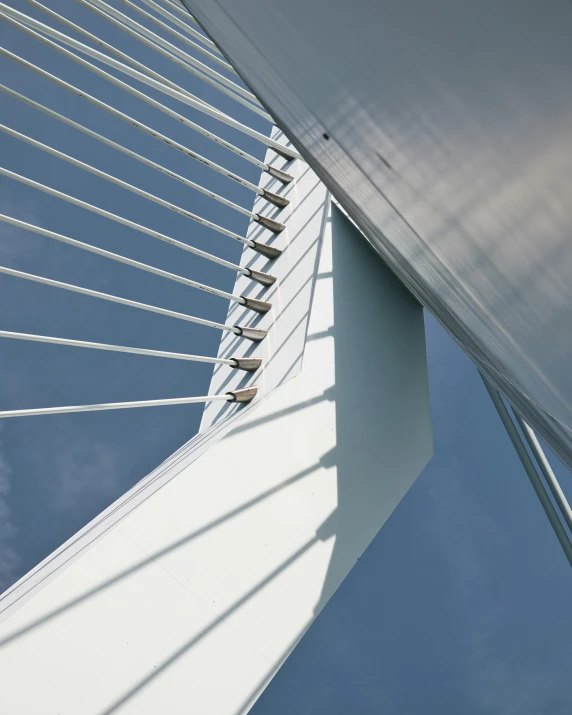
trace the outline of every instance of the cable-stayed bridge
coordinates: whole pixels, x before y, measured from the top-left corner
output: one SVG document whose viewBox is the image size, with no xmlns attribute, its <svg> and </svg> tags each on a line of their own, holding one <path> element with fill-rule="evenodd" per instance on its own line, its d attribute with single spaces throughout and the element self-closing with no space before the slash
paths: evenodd
<svg viewBox="0 0 572 715">
<path fill-rule="evenodd" d="M 30 0 L 26 4 L 0 3 L 0 11 L 8 42 L 0 48 L 4 69 L 0 87 L 9 110 L 0 127 L 12 160 L 0 166 L 5 187 L 26 192 L 24 202 L 0 214 L 9 241 L 30 235 L 98 259 L 68 278 L 63 260 L 15 258 L 0 267 L 7 288 L 26 285 L 36 304 L 36 325 L 47 322 L 41 303 L 76 317 L 61 320 L 62 332 L 1 328 L 2 342 L 65 352 L 67 361 L 130 355 L 134 372 L 137 360 L 198 371 L 189 383 L 209 385 L 203 392 L 127 399 L 106 397 L 120 386 L 116 375 L 98 399 L 5 407 L 2 420 L 59 419 L 54 415 L 204 405 L 198 433 L 3 594 L 0 657 L 5 680 L 0 700 L 7 713 L 247 712 L 428 463 L 433 449 L 421 300 L 438 314 L 429 291 L 420 290 L 415 259 L 380 249 L 378 230 L 368 231 L 375 205 L 346 160 L 359 148 L 341 122 L 351 102 L 324 127 L 316 119 L 329 105 L 316 91 L 314 74 L 300 75 L 296 121 L 283 108 L 289 74 L 297 64 L 263 63 L 257 54 L 272 37 L 261 12 L 256 23 L 246 6 L 241 27 L 225 4 L 167 0 L 78 0 L 55 7 Z M 572 512 L 531 428 L 501 397 L 486 373 L 486 385 L 565 554 L 572 564 Z M 49 223 L 22 209 L 29 197 L 47 202 Z M 471 354 L 483 372 L 486 340 Z M 78 390 L 76 379 L 67 394 L 90 394 L 88 379 Z M 554 429 L 552 445 L 565 452 L 565 439 Z M 105 320 L 113 324 L 113 338 L 101 339 Z M 357 128 L 369 126 L 358 110 Z M 390 171 L 396 159 L 381 157 Z M 264 24 L 264 43 L 255 44 Z"/>
</svg>

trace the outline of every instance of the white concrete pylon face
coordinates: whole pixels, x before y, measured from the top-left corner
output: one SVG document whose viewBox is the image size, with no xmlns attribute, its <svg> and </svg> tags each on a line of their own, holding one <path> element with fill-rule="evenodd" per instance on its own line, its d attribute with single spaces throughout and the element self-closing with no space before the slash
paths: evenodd
<svg viewBox="0 0 572 715">
<path fill-rule="evenodd" d="M 16 715 L 55 712 L 65 715 L 188 713 L 231 715 L 246 712 L 318 614 L 431 457 L 432 447 L 422 310 L 366 244 L 343 214 L 322 199 L 308 215 L 322 214 L 321 220 L 304 222 L 288 250 L 299 241 L 301 256 L 316 250 L 313 262 L 295 264 L 310 273 L 306 304 L 295 299 L 306 292 L 306 280 L 276 314 L 276 325 L 268 335 L 268 383 L 275 386 L 234 416 L 205 415 L 204 430 L 179 455 L 80 534 L 75 560 L 51 572 L 46 564 L 37 569 L 37 582 L 43 570 L 53 579 L 13 613 L 0 629 L 0 711 Z M 280 332 L 285 325 L 302 326 L 303 357 Z M 284 253 L 273 268 L 286 295 L 291 269 Z M 291 210 L 306 211 L 313 197 L 297 195 Z M 289 349 L 294 370 L 284 373 Z M 89 528 L 103 536 L 94 542 Z"/>
<path fill-rule="evenodd" d="M 305 163 L 299 161 L 288 164 L 269 149 L 264 162 L 276 168 L 285 170 L 294 177 L 294 181 L 283 187 L 268 174 L 263 172 L 259 184 L 260 188 L 277 193 L 291 201 L 287 207 L 272 212 L 269 203 L 260 195 L 255 202 L 253 210 L 283 223 L 286 228 L 276 236 L 256 222 L 250 222 L 247 238 L 283 250 L 282 256 L 272 261 L 248 249 L 243 250 L 241 265 L 252 270 L 267 272 L 277 277 L 277 282 L 269 288 L 264 288 L 242 274 L 238 274 L 233 291 L 236 295 L 243 295 L 269 301 L 273 309 L 265 315 L 257 315 L 238 304 L 229 307 L 226 323 L 270 330 L 267 338 L 261 343 L 253 344 L 233 334 L 223 335 L 217 357 L 260 357 L 263 362 L 262 371 L 253 376 L 231 369 L 215 369 L 209 390 L 214 394 L 256 383 L 259 389 L 258 398 L 263 397 L 299 373 L 302 364 L 319 251 L 327 225 L 329 206 L 329 196 L 325 187 Z M 230 412 L 223 408 L 205 409 L 201 426 L 202 432 Z M 285 142 L 282 132 L 275 127 L 271 138 Z"/>
</svg>

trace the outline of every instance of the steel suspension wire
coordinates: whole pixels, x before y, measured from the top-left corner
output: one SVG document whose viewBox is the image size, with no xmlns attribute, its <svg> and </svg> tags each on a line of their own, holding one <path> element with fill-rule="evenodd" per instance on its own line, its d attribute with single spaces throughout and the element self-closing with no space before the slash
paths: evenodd
<svg viewBox="0 0 572 715">
<path fill-rule="evenodd" d="M 259 109 L 263 108 L 253 94 L 238 93 L 233 90 L 234 82 L 231 87 L 227 84 L 219 82 L 216 78 L 204 72 L 198 67 L 179 57 L 147 37 L 139 31 L 121 21 L 101 8 L 92 4 L 87 0 L 77 0 L 84 6 L 116 26 L 127 34 L 168 59 L 176 65 L 189 72 L 219 90 L 229 94 L 234 99 L 240 97 L 240 101 L 248 103 L 244 106 L 256 105 Z"/>
<path fill-rule="evenodd" d="M 159 276 L 212 294 L 242 304 L 243 302 L 240 297 L 184 277 L 143 263 L 71 238 L 44 228 L 0 213 L 0 221 L 38 234 L 101 256 Z M 248 269 L 240 269 L 246 273 Z"/>
<path fill-rule="evenodd" d="M 0 90 L 69 126 L 99 141 L 136 160 L 149 166 L 166 175 L 179 181 L 189 187 L 200 192 L 245 216 L 254 219 L 258 215 L 221 196 L 161 165 L 94 131 L 16 91 L 11 89 L 4 85 L 0 84 Z"/>
<path fill-rule="evenodd" d="M 271 304 L 264 301 L 238 296 L 179 275 L 168 272 L 123 256 L 76 240 L 57 233 L 0 213 L 0 221 L 20 227 L 102 256 L 160 276 L 237 303 L 257 312 L 264 313 L 270 310 Z M 225 261 L 227 267 L 232 267 L 237 270 L 265 285 L 272 285 L 275 279 L 267 274 L 236 266 Z M 0 173 L 11 174 L 0 167 Z M 38 282 L 43 282 L 41 278 L 37 276 Z M 0 268 L 5 272 L 6 268 Z"/>
<path fill-rule="evenodd" d="M 40 34 L 11 18 L 7 18 L 15 25 L 36 36 L 42 41 L 48 43 L 59 52 L 67 56 L 118 86 L 188 127 L 196 131 L 211 140 L 223 146 L 239 156 L 262 169 L 268 165 L 215 134 L 207 130 L 184 117 L 122 81 L 103 71 L 69 51 L 44 37 Z M 0 52 L 31 68 L 36 66 L 6 49 L 0 47 Z M 34 70 L 54 78 L 55 76 L 43 72 L 40 67 Z M 81 92 L 83 96 L 87 98 L 88 94 L 74 88 L 77 92 Z M 60 80 L 58 84 L 64 82 Z"/>
<path fill-rule="evenodd" d="M 237 335 L 247 336 L 249 329 L 238 326 L 229 326 L 175 311 L 170 310 L 113 295 L 40 276 L 9 268 L 4 266 L 0 266 L 0 273 L 54 287 L 85 295 L 152 312 L 218 329 L 232 332 Z M 257 339 L 262 340 L 264 335 Z M 257 331 L 262 333 L 266 331 Z"/>
<path fill-rule="evenodd" d="M 9 331 L 0 330 L 0 338 L 3 338 L 68 346 L 131 354 L 168 358 L 182 360 L 226 365 L 233 366 L 235 361 L 228 359 L 171 352 L 101 343 L 61 338 Z"/>
<path fill-rule="evenodd" d="M 161 0 L 162 4 L 168 7 L 184 16 L 187 22 L 189 21 L 193 23 L 198 27 L 199 26 L 196 20 L 192 14 L 185 8 L 181 2 L 177 2 L 177 0 Z"/>
<path fill-rule="evenodd" d="M 90 102 L 99 108 L 172 147 L 254 192 L 260 195 L 265 194 L 258 186 L 210 160 L 187 147 L 148 126 L 141 122 L 69 83 L 26 60 L 18 55 L 0 46 L 0 53 L 61 87 Z M 260 168 L 265 171 L 270 172 L 271 167 L 248 155 L 235 147 L 232 148 L 235 153 L 257 165 L 261 164 Z M 212 135 L 209 138 L 227 148 L 226 141 Z"/>
<path fill-rule="evenodd" d="M 168 406 L 218 401 L 237 402 L 250 402 L 256 394 L 257 388 L 253 387 L 242 391 L 237 390 L 223 394 L 191 397 L 112 403 L 105 403 L 86 405 L 14 410 L 0 411 L 0 419 L 24 416 L 34 416 L 96 411 L 158 406 Z M 249 395 L 243 395 L 248 389 Z"/>
<path fill-rule="evenodd" d="M 89 203 L 29 178 L 0 166 L 0 174 L 61 199 L 121 224 L 129 227 L 187 251 L 230 267 L 234 270 L 236 265 L 195 248 L 161 233 Z M 246 245 L 252 244 L 255 249 L 256 243 L 240 236 L 240 241 Z"/>
<path fill-rule="evenodd" d="M 207 46 L 213 51 L 222 56 L 220 51 L 212 41 L 200 32 L 191 27 L 188 22 L 184 21 L 165 8 L 153 0 L 142 0 L 146 5 L 150 7 L 156 12 L 162 15 L 174 24 L 182 28 L 187 33 Z M 178 8 L 173 8 L 171 9 L 175 10 Z"/>
<path fill-rule="evenodd" d="M 258 159 L 114 75 L 119 73 L 233 128 L 273 149 L 286 158 L 297 158 L 297 153 L 219 110 L 151 67 L 36 0 L 27 0 L 32 6 L 68 28 L 68 35 L 0 1 L 0 16 L 13 26 L 128 94 L 228 150 L 286 184 L 292 177 Z M 191 55 L 189 51 L 199 53 L 223 72 L 238 74 L 210 39 L 190 26 L 185 12 L 169 3 L 169 11 L 153 0 L 141 0 L 148 10 L 129 0 L 122 0 L 124 5 L 182 45 L 184 50 L 102 0 L 77 0 L 80 4 L 151 49 L 268 121 L 273 122 L 258 100 L 248 89 Z M 238 241 L 269 258 L 276 258 L 280 251 L 240 235 L 163 198 L 4 124 L 0 124 L 1 132 L 140 197 Z M 4 48 L 0 48 L 0 53 L 105 112 L 234 181 L 279 207 L 287 205 L 287 199 L 261 188 L 174 140 Z M 199 192 L 277 233 L 285 227 L 279 222 L 249 210 L 154 161 L 7 86 L 0 84 L 1 91 L 93 139 Z M 0 221 L 13 226 L 216 296 L 258 313 L 267 313 L 272 307 L 270 303 L 225 291 L 1 213 Z M 0 167 L 1 175 L 229 269 L 267 286 L 275 282 L 275 277 L 233 263 L 8 169 Z M 0 265 L 0 274 L 223 331 L 256 342 L 265 339 L 266 330 L 222 323 L 53 279 Z M 0 338 L 191 362 L 208 363 L 253 372 L 261 367 L 262 359 L 249 357 L 215 357 L 12 331 L 0 330 Z M 248 387 L 223 394 L 0 411 L 0 418 L 200 403 L 214 401 L 249 402 L 256 396 L 257 387 Z M 112 69 L 113 74 L 99 67 L 101 63 Z M 77 32 L 86 42 L 76 40 Z"/>
<path fill-rule="evenodd" d="M 130 68 L 98 51 L 94 50 L 62 33 L 11 8 L 4 3 L 0 3 L 6 17 L 18 20 L 22 23 L 29 24 L 33 26 L 43 26 L 41 31 L 53 36 L 57 34 L 60 41 L 66 42 L 106 63 L 175 98 L 250 136 L 281 154 L 291 158 L 301 159 L 301 155 L 293 148 L 285 146 L 279 142 L 237 121 L 222 112 L 213 108 L 207 112 L 205 107 L 178 92 L 169 88 L 137 71 Z M 243 89 L 209 68 L 209 73 L 214 73 L 218 81 L 227 84 L 231 84 L 235 90 L 253 96 L 249 91 Z M 89 0 L 89 3 L 100 6 L 104 5 L 108 11 L 120 15 L 123 20 L 129 23 L 130 19 L 99 0 Z M 78 0 L 83 3 L 87 0 Z M 75 57 L 71 52 L 70 57 Z"/>
<path fill-rule="evenodd" d="M 124 73 L 181 102 L 226 124 L 272 148 L 275 143 L 281 152 L 291 152 L 277 142 L 233 119 L 201 100 L 199 101 L 171 88 L 139 71 L 128 66 L 48 26 L 12 9 L 0 2 L 0 16 L 10 23 L 84 67 L 144 101 L 157 109 L 205 135 L 212 134 L 195 123 L 126 83 L 101 69 L 52 40 L 45 35 L 55 37 L 60 41 Z M 41 31 L 36 31 L 33 27 L 39 27 Z"/>
<path fill-rule="evenodd" d="M 512 410 L 515 419 L 521 430 L 540 469 L 560 511 L 561 515 L 569 530 L 572 534 L 572 510 L 561 487 L 537 438 L 534 432 L 518 413 Z"/>
<path fill-rule="evenodd" d="M 187 66 L 190 64 L 203 73 L 210 76 L 239 94 L 247 98 L 252 98 L 257 101 L 250 91 L 211 68 L 150 30 L 102 0 L 77 0 L 83 5 L 94 11 L 94 7 L 103 10 L 102 16 L 106 19 L 110 16 L 114 17 L 124 31 L 132 35 L 128 28 L 137 32 L 133 36 L 140 40 L 140 35 L 148 38 L 147 45 L 155 50 L 158 46 L 168 51 L 168 56 L 171 60 L 174 56 L 183 60 Z"/>
<path fill-rule="evenodd" d="M 171 210 L 204 226 L 255 249 L 254 242 L 234 232 L 224 228 L 176 205 L 111 175 L 75 158 L 4 125 L 0 124 L 0 131 L 3 132 L 67 162 L 146 199 Z M 209 254 L 201 254 L 211 260 L 217 260 Z M 70 201 L 69 195 L 64 195 Z M 279 226 L 283 228 L 281 224 L 276 225 Z M 187 250 L 192 249 L 188 246 Z"/>
<path fill-rule="evenodd" d="M 237 369 L 249 371 L 254 371 L 260 367 L 262 360 L 257 358 L 222 358 L 148 349 L 70 339 L 0 330 L 0 338 L 19 340 L 98 350 L 179 360 L 224 365 Z"/>
<path fill-rule="evenodd" d="M 92 42 L 108 52 L 117 56 L 143 73 L 179 92 L 186 95 L 199 102 L 208 106 L 208 103 L 202 100 L 141 62 L 137 60 L 73 22 L 42 4 L 37 0 L 27 0 L 32 6 L 43 11 L 52 18 L 86 37 Z M 207 76 L 201 78 L 230 97 L 271 122 L 271 118 L 266 112 L 255 106 L 248 100 L 236 94 L 224 86 L 217 84 L 215 80 L 210 81 Z"/>
<path fill-rule="evenodd" d="M 132 158 L 153 168 L 166 175 L 179 181 L 189 187 L 200 192 L 230 208 L 248 217 L 256 220 L 257 214 L 219 195 L 155 162 L 94 131 L 16 91 L 0 83 L 0 90 L 69 126 L 103 143 Z"/>
<path fill-rule="evenodd" d="M 572 566 L 572 542 L 553 505 L 541 479 L 530 457 L 506 406 L 500 394 L 481 373 L 482 380 L 522 464 L 535 492 L 570 565 Z"/>
<path fill-rule="evenodd" d="M 286 204 L 277 202 L 283 198 L 259 187 L 251 182 L 210 160 L 191 149 L 143 123 L 56 76 L 50 73 L 7 49 L 0 46 L 0 53 L 45 78 L 114 116 L 185 154 L 250 190 L 266 198 L 272 203 L 281 206 Z M 238 155 L 254 164 L 283 183 L 288 183 L 292 180 L 292 176 L 262 162 L 217 136 L 200 128 L 200 133 L 215 142 L 231 150 Z"/>
<path fill-rule="evenodd" d="M 183 43 L 188 45 L 205 56 L 210 60 L 214 62 L 230 73 L 237 74 L 235 70 L 227 61 L 223 56 L 215 54 L 184 35 L 143 8 L 128 0 L 122 0 L 123 4 L 142 15 L 148 20 L 154 23 L 164 30 L 172 34 Z"/>
<path fill-rule="evenodd" d="M 177 2 L 177 0 L 162 0 L 163 4 L 178 12 L 184 16 L 187 21 L 191 21 L 193 23 L 198 27 L 202 29 L 196 19 L 186 7 L 183 2 Z"/>
</svg>

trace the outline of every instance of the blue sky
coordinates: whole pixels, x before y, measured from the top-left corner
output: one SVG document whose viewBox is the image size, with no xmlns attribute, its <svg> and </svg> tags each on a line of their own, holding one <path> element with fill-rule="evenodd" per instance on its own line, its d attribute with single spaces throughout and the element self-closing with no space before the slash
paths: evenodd
<svg viewBox="0 0 572 715">
<path fill-rule="evenodd" d="M 472 364 L 429 316 L 427 320 L 428 359 L 435 434 L 435 457 L 254 708 L 256 715 L 409 713 L 570 713 L 572 698 L 568 685 L 572 635 L 570 570 Z M 0 421 L 0 591 L 30 569 L 196 432 L 203 406 L 186 406 Z M 0 409 L 168 397 L 206 393 L 210 377 L 210 366 L 4 340 L 0 345 Z M 216 354 L 219 332 L 0 276 L 0 326 L 4 329 L 186 352 Z M 225 301 L 0 224 L 0 260 L 1 264 L 225 322 Z M 0 177 L 0 211 L 230 291 L 234 285 L 233 273 Z M 241 245 L 0 134 L 0 164 L 231 260 L 239 261 Z M 0 94 L 0 121 L 243 234 L 246 218 Z M 0 57 L 0 81 L 250 208 L 251 193 L 35 76 Z M 2 24 L 0 43 L 257 183 L 259 170 L 203 138 Z M 55 0 L 49 6 L 147 61 L 149 52 L 72 1 Z M 266 123 L 156 56 L 154 67 L 263 132 Z M 263 159 L 263 146 L 187 108 L 184 113 Z M 565 490 L 570 491 L 570 475 L 552 458 Z M 47 21 L 31 8 L 15 2 L 13 6 Z"/>
<path fill-rule="evenodd" d="M 541 713 L 563 714 L 572 710 L 569 682 L 572 630 L 570 569 L 472 363 L 432 319 L 426 319 L 428 359 L 435 443 L 435 456 L 252 710 L 255 715 L 320 714 L 346 715 L 442 713 L 530 715 Z M 551 462 L 569 495 L 570 474 L 551 456 Z"/>
<path fill-rule="evenodd" d="M 203 405 L 184 406 L 1 421 L 0 504 L 0 589 L 6 588 L 197 432 Z M 212 369 L 210 365 L 3 340 L 0 352 L 0 409 L 176 397 L 207 393 Z M 0 323 L 3 329 L 182 352 L 217 355 L 219 331 L 0 275 Z M 0 262 L 7 266 L 223 322 L 228 308 L 225 300 L 0 223 Z M 0 212 L 231 292 L 236 278 L 233 272 L 4 177 L 0 177 Z M 0 163 L 5 167 L 237 263 L 243 245 L 175 213 L 147 201 L 0 132 Z M 0 92 L 1 122 L 243 235 L 249 219 Z M 0 58 L 1 82 L 250 209 L 253 193 L 5 58 Z M 0 44 L 257 184 L 260 169 L 78 66 L 5 23 L 0 23 Z M 50 3 L 50 7 L 132 54 L 240 120 L 268 133 L 268 123 L 129 37 L 77 3 L 68 0 Z M 263 160 L 265 146 L 171 99 L 165 103 Z M 50 19 L 27 4 L 16 3 L 12 6 L 54 25 Z"/>
</svg>

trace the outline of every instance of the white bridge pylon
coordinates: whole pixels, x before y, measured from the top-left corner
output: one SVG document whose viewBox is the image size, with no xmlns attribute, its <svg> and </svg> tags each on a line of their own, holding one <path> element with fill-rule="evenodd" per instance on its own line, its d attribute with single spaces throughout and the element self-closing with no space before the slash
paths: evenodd
<svg viewBox="0 0 572 715">
<path fill-rule="evenodd" d="M 271 272 L 278 280 L 264 293 L 273 310 L 253 318 L 244 305 L 231 303 L 227 323 L 269 330 L 265 340 L 254 344 L 229 331 L 223 335 L 218 358 L 262 357 L 263 370 L 255 377 L 259 395 L 244 407 L 216 401 L 206 405 L 200 433 L 14 587 L 3 598 L 4 619 L 0 627 L 0 711 L 16 715 L 53 712 L 61 715 L 166 714 L 234 715 L 247 712 L 431 458 L 432 442 L 422 309 L 375 254 L 344 214 L 332 203 L 326 189 L 302 161 L 289 163 L 269 150 L 266 162 L 294 174 L 295 181 L 279 189 L 291 202 L 279 215 L 286 229 L 266 242 L 284 251 L 274 262 L 244 247 L 242 267 Z M 225 364 L 217 364 L 209 393 L 218 394 L 252 384 L 252 377 Z M 247 296 L 255 284 L 239 272 L 234 294 Z M 257 241 L 265 229 L 252 220 L 247 238 Z M 260 187 L 277 192 L 276 181 L 265 171 Z M 277 129 L 272 138 L 286 142 Z"/>
</svg>

